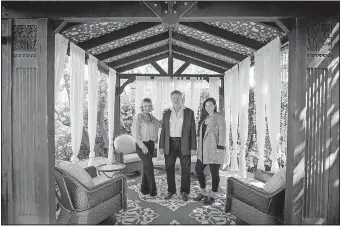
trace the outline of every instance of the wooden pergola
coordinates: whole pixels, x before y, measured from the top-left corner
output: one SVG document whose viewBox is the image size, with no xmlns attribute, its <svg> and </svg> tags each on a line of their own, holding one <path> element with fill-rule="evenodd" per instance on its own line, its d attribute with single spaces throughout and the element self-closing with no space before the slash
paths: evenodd
<svg viewBox="0 0 340 226">
<path fill-rule="evenodd" d="M 311 223 L 321 219 L 328 223 L 339 223 L 339 203 L 333 200 L 339 200 L 339 182 L 334 186 L 339 179 L 339 158 L 336 150 L 339 146 L 339 122 L 331 123 L 332 114 L 338 110 L 339 84 L 338 78 L 339 50 L 339 2 L 245 2 L 171 1 L 163 2 L 155 1 L 113 2 L 14 2 L 4 1 L 2 12 L 2 122 L 2 156 L 3 160 L 2 170 L 3 190 L 2 197 L 7 223 L 55 223 L 54 193 L 54 34 L 59 33 L 92 55 L 99 59 L 99 70 L 108 75 L 109 66 L 117 71 L 117 79 L 115 133 L 119 134 L 120 124 L 120 95 L 126 85 L 134 81 L 137 76 L 157 76 L 180 77 L 219 77 L 223 80 L 224 72 L 253 54 L 276 37 L 280 37 L 282 43 L 289 44 L 289 91 L 287 169 L 286 201 L 285 206 L 285 224 Z M 317 89 L 310 75 L 314 69 L 327 71 L 329 79 L 335 83 L 326 89 L 326 80 L 317 79 Z M 327 173 L 319 171 L 316 176 L 311 170 L 314 166 L 321 169 L 317 161 L 328 161 L 327 157 L 333 153 L 336 157 Z M 191 63 L 217 73 L 201 75 L 182 74 Z M 130 70 L 150 63 L 160 74 L 131 74 L 126 72 Z M 316 112 L 312 105 L 322 97 L 327 105 L 320 105 L 321 110 Z M 168 71 L 164 71 L 156 61 L 168 58 Z M 177 71 L 172 70 L 174 58 L 185 62 Z M 326 132 L 323 137 L 315 138 L 315 128 L 323 128 Z M 316 187 L 310 188 L 305 185 L 312 178 L 316 178 Z M 313 200 L 314 192 L 321 194 L 317 201 Z M 317 95 L 310 95 L 310 89 L 316 91 Z M 307 142 L 318 138 L 317 144 Z M 223 99 L 223 84 L 219 93 Z M 314 123 L 317 119 L 321 119 L 323 124 Z M 121 85 L 121 79 L 128 79 L 125 83 Z M 331 113 L 326 113 L 332 105 Z M 26 188 L 23 194 L 22 188 Z"/>
</svg>

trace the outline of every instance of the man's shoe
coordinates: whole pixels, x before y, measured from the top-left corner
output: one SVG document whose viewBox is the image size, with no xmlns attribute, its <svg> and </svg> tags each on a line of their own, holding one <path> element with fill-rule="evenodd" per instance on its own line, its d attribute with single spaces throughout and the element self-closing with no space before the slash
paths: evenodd
<svg viewBox="0 0 340 226">
<path fill-rule="evenodd" d="M 199 201 L 206 197 L 206 196 L 200 193 L 199 192 L 198 196 L 193 199 L 195 201 Z"/>
<path fill-rule="evenodd" d="M 184 192 L 181 193 L 181 194 L 183 201 L 188 201 L 188 194 Z"/>
<path fill-rule="evenodd" d="M 168 192 L 166 196 L 163 198 L 166 200 L 171 199 L 174 194 L 170 192 Z"/>
<path fill-rule="evenodd" d="M 151 197 L 153 197 L 157 196 L 157 192 L 155 193 L 150 194 Z"/>
<path fill-rule="evenodd" d="M 211 205 L 214 201 L 215 199 L 211 197 L 209 197 L 202 203 L 205 205 Z"/>
</svg>

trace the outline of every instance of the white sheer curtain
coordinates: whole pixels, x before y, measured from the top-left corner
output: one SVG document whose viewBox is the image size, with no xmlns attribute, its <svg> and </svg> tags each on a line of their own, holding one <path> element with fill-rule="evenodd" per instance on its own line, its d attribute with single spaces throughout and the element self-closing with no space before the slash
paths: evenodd
<svg viewBox="0 0 340 226">
<path fill-rule="evenodd" d="M 213 78 L 209 78 L 209 96 L 212 97 L 216 100 L 217 108 L 218 110 L 219 108 L 219 88 L 221 83 L 221 79 L 216 77 L 211 77 Z"/>
<path fill-rule="evenodd" d="M 116 87 L 116 71 L 111 68 L 109 68 L 108 85 L 108 120 L 109 140 L 109 151 L 108 155 L 107 164 L 112 164 L 115 160 L 114 152 L 113 147 L 114 124 L 115 97 Z"/>
<path fill-rule="evenodd" d="M 268 122 L 268 126 L 270 141 L 272 149 L 271 156 L 272 164 L 271 171 L 276 172 L 279 168 L 277 158 L 277 154 L 280 135 L 280 131 L 281 93 L 281 86 L 280 63 L 280 51 L 281 43 L 278 37 L 271 42 L 267 44 L 264 48 L 266 61 L 266 69 L 268 85 L 268 92 L 266 96 L 266 110 Z"/>
<path fill-rule="evenodd" d="M 200 102 L 200 95 L 203 88 L 203 82 L 205 81 L 198 78 L 192 77 L 190 78 L 191 84 L 191 93 L 190 95 L 192 99 L 191 100 L 191 105 L 190 107 L 194 112 L 195 117 L 197 117 L 198 113 L 198 109 Z"/>
<path fill-rule="evenodd" d="M 71 162 L 79 162 L 78 155 L 80 149 L 82 137 L 83 123 L 83 111 L 84 89 L 84 81 L 85 59 L 85 51 L 80 48 L 71 42 L 70 46 L 71 68 L 70 94 L 71 99 L 70 102 L 71 124 L 71 141 L 73 154 L 71 158 Z"/>
<path fill-rule="evenodd" d="M 230 138 L 230 121 L 231 123 L 230 116 L 231 116 L 230 113 L 231 108 L 230 104 L 231 96 L 231 85 L 232 79 L 233 73 L 232 75 L 232 70 L 228 70 L 225 74 L 224 79 L 224 103 L 225 109 L 226 129 L 226 153 L 224 163 L 222 167 L 223 171 L 224 170 L 230 165 L 230 149 L 231 147 L 229 146 Z"/>
<path fill-rule="evenodd" d="M 238 171 L 237 153 L 238 147 L 237 143 L 238 133 L 238 116 L 239 110 L 238 112 L 239 104 L 239 74 L 238 65 L 236 65 L 230 70 L 232 70 L 231 83 L 231 91 L 230 89 L 231 94 L 230 99 L 231 97 L 230 105 L 231 103 L 231 123 L 232 131 L 233 143 L 233 147 L 231 163 L 231 170 L 234 171 Z"/>
<path fill-rule="evenodd" d="M 249 92 L 249 85 L 250 63 L 250 58 L 248 57 L 239 64 L 239 98 L 240 96 L 239 105 L 240 103 L 239 110 L 239 118 L 240 124 L 239 122 L 240 140 L 241 145 L 240 148 L 240 154 L 239 165 L 240 167 L 239 172 L 239 176 L 242 178 L 246 178 L 246 166 L 245 151 L 247 147 L 246 144 L 248 137 L 248 120 Z"/>
<path fill-rule="evenodd" d="M 89 75 L 88 84 L 88 129 L 89 137 L 90 149 L 89 160 L 88 165 L 92 167 L 95 155 L 94 149 L 96 134 L 97 125 L 98 97 L 98 80 L 99 76 L 98 65 L 98 60 L 94 57 L 91 55 L 89 55 L 88 64 L 88 77 Z"/>
<path fill-rule="evenodd" d="M 255 83 L 255 93 L 256 115 L 256 129 L 258 153 L 258 159 L 257 168 L 263 170 L 265 169 L 264 162 L 265 158 L 264 154 L 265 142 L 266 133 L 265 114 L 265 96 L 267 91 L 266 80 L 266 72 L 267 67 L 265 67 L 265 53 L 262 48 L 255 53 L 255 57 L 254 59 L 255 63 L 254 67 Z"/>
<path fill-rule="evenodd" d="M 64 38 L 61 34 L 57 33 L 56 35 L 55 33 L 55 88 L 54 92 L 55 94 L 55 101 L 57 100 L 59 89 L 60 83 L 63 76 L 64 68 L 67 55 L 68 39 Z"/>
<path fill-rule="evenodd" d="M 162 118 L 164 109 L 170 107 L 171 105 L 170 94 L 173 89 L 173 85 L 171 85 L 171 81 L 169 77 L 155 77 L 154 81 L 155 87 L 155 95 L 153 95 L 154 107 L 153 115 L 158 119 L 161 120 Z"/>
<path fill-rule="evenodd" d="M 136 76 L 136 82 L 135 107 L 136 114 L 140 113 L 141 111 L 141 103 L 144 98 L 150 98 L 150 93 L 148 89 L 149 85 L 150 87 L 150 83 L 149 81 L 150 77 L 144 76 Z M 154 99 L 153 97 L 152 101 Z"/>
</svg>

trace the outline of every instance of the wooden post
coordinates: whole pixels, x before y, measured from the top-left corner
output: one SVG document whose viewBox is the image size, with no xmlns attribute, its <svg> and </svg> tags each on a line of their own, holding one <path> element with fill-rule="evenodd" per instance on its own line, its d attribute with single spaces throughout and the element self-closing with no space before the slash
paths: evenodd
<svg viewBox="0 0 340 226">
<path fill-rule="evenodd" d="M 119 135 L 121 131 L 120 130 L 121 123 L 120 118 L 120 92 L 116 92 L 115 102 L 115 106 L 114 111 L 115 111 L 114 118 L 114 136 L 115 136 Z M 117 73 L 116 76 L 117 81 L 116 82 L 116 90 L 120 90 L 120 73 Z"/>
<path fill-rule="evenodd" d="M 55 132 L 54 127 L 54 43 L 54 32 L 49 26 L 49 21 L 45 19 L 32 20 L 16 19 L 13 23 L 12 86 L 12 157 L 13 187 L 12 191 L 13 199 L 13 224 L 55 224 L 55 207 L 54 154 L 55 150 L 54 136 Z"/>
<path fill-rule="evenodd" d="M 288 122 L 287 155 L 286 178 L 285 216 L 284 223 L 287 224 L 301 224 L 302 218 L 304 183 L 304 168 L 305 136 L 305 125 L 304 127 L 306 100 L 306 74 L 307 68 L 306 63 L 307 23 L 305 18 L 296 18 L 292 20 L 292 29 L 289 38 L 289 65 L 288 112 Z"/>
<path fill-rule="evenodd" d="M 2 121 L 1 126 L 1 145 L 2 163 L 1 167 L 2 192 L 1 200 L 2 206 L 2 224 L 13 224 L 13 202 L 12 198 L 13 196 L 12 159 L 12 119 L 11 121 L 12 113 L 12 100 L 11 96 L 12 84 L 12 67 L 11 69 L 12 61 L 12 22 L 11 18 L 6 20 L 2 20 L 2 50 L 1 73 L 1 99 L 2 103 L 1 114 Z"/>
</svg>

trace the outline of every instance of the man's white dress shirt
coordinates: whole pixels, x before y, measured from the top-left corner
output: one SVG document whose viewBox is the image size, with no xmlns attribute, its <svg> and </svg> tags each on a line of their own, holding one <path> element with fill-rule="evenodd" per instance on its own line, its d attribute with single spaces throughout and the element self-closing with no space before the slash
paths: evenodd
<svg viewBox="0 0 340 226">
<path fill-rule="evenodd" d="M 184 115 L 184 111 L 185 107 L 181 107 L 181 108 L 177 114 L 173 107 L 169 109 L 171 110 L 170 120 L 170 137 L 181 137 L 182 135 L 182 131 Z"/>
</svg>

